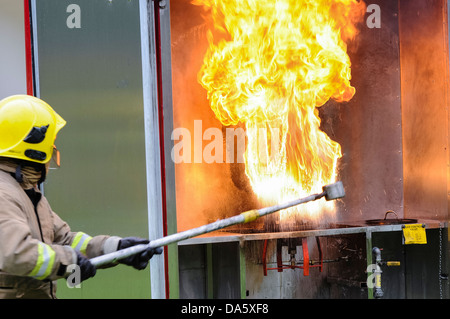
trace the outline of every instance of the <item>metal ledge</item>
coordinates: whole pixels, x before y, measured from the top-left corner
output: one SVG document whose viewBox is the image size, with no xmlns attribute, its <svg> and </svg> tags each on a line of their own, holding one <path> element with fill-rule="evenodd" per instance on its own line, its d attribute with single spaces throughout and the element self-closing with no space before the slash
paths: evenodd
<svg viewBox="0 0 450 319">
<path fill-rule="evenodd" d="M 282 232 L 260 233 L 251 233 L 247 234 L 218 231 L 185 240 L 179 242 L 178 245 L 190 245 L 205 244 L 229 242 L 240 242 L 270 239 L 289 238 L 327 236 L 331 236 L 351 234 L 364 233 L 402 231 L 403 224 L 372 226 L 363 226 L 364 222 L 353 222 L 352 225 L 340 224 L 335 227 L 337 228 L 320 229 Z M 419 219 L 417 224 L 424 224 L 426 229 L 442 228 L 447 227 L 447 221 L 429 220 Z"/>
</svg>

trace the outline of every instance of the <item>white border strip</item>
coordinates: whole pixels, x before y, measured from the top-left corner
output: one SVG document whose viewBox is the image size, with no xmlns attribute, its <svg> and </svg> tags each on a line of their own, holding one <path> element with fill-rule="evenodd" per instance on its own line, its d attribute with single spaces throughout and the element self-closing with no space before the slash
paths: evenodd
<svg viewBox="0 0 450 319">
<path fill-rule="evenodd" d="M 147 0 L 140 0 L 139 4 L 140 14 L 141 47 L 142 69 L 143 93 L 145 132 L 146 164 L 148 212 L 148 222 L 149 236 L 150 240 L 163 237 L 162 203 L 161 175 L 159 126 L 158 113 L 157 92 L 156 63 L 154 33 L 148 30 L 153 30 L 153 10 L 151 5 L 147 6 Z M 151 291 L 152 298 L 157 299 L 161 299 L 165 298 L 165 288 L 164 259 L 163 255 L 155 255 L 150 261 Z"/>
</svg>

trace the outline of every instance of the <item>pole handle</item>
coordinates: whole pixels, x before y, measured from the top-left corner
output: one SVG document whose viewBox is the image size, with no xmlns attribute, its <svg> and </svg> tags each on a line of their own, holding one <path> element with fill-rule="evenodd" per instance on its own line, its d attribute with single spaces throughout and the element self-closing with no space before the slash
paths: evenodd
<svg viewBox="0 0 450 319">
<path fill-rule="evenodd" d="M 114 262 L 139 253 L 151 248 L 155 248 L 169 245 L 169 244 L 207 233 L 230 226 L 253 221 L 258 218 L 274 212 L 304 203 L 317 200 L 328 195 L 328 190 L 334 191 L 335 185 L 337 185 L 342 188 L 342 193 L 339 194 L 340 197 L 327 198 L 327 200 L 340 198 L 345 195 L 342 185 L 336 183 L 324 187 L 324 191 L 319 194 L 315 194 L 289 202 L 256 210 L 252 210 L 224 219 L 205 225 L 150 241 L 151 243 L 138 245 L 123 249 L 115 252 L 92 258 L 90 261 L 96 267 Z"/>
</svg>

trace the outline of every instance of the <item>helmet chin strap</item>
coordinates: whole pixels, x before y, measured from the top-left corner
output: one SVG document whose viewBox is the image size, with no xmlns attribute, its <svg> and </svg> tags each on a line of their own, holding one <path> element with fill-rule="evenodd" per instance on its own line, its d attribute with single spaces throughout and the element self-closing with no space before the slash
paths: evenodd
<svg viewBox="0 0 450 319">
<path fill-rule="evenodd" d="M 15 174 L 15 178 L 18 183 L 22 183 L 23 182 L 23 178 L 21 170 L 22 170 L 22 167 L 20 163 L 19 163 L 17 167 L 16 168 Z"/>
</svg>

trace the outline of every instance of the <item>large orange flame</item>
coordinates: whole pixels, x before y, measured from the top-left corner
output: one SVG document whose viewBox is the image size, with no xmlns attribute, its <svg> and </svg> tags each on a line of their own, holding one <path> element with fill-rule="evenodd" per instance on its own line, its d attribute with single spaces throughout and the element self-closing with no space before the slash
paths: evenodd
<svg viewBox="0 0 450 319">
<path fill-rule="evenodd" d="M 350 85 L 351 71 L 346 42 L 357 34 L 355 24 L 364 13 L 364 4 L 356 0 L 194 0 L 193 4 L 204 6 L 210 13 L 215 29 L 208 32 L 209 46 L 198 78 L 201 85 L 206 89 L 211 108 L 223 125 L 245 124 L 248 138 L 245 154 L 246 173 L 255 192 L 265 204 L 276 203 L 315 192 L 321 192 L 321 186 L 335 181 L 337 173 L 337 161 L 342 156 L 340 145 L 320 130 L 320 121 L 317 108 L 323 105 L 331 98 L 339 102 L 351 100 L 356 90 Z M 310 204 L 307 211 L 312 217 L 324 209 L 323 202 Z M 214 39 L 213 31 L 220 34 Z"/>
</svg>

